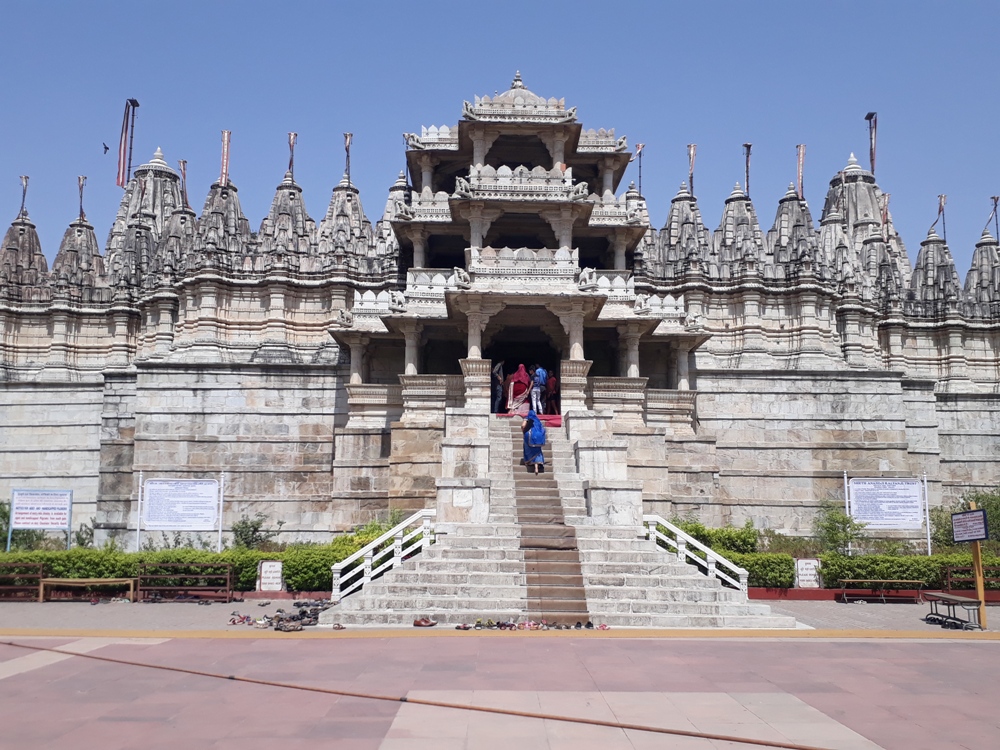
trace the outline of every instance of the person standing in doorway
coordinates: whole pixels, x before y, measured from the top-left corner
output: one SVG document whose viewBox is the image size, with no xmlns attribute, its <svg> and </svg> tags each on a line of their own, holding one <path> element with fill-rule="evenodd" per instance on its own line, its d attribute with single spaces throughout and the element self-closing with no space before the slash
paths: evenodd
<svg viewBox="0 0 1000 750">
<path fill-rule="evenodd" d="M 560 413 L 558 401 L 558 381 L 555 375 L 550 373 L 547 381 L 545 395 L 546 413 L 550 415 L 556 415 Z"/>
<path fill-rule="evenodd" d="M 544 413 L 542 402 L 542 394 L 547 385 L 548 373 L 543 367 L 536 363 L 532 370 L 532 374 L 531 393 L 530 397 L 531 403 L 531 409 L 537 414 Z"/>
<path fill-rule="evenodd" d="M 491 379 L 493 394 L 493 413 L 499 414 L 503 411 L 504 397 L 504 377 L 503 368 L 504 362 L 501 360 L 492 366 L 492 379 Z"/>
</svg>

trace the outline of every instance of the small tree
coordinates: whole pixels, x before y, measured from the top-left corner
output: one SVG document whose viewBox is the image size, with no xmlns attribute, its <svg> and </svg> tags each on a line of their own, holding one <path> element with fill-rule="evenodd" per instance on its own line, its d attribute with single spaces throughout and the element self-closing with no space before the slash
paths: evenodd
<svg viewBox="0 0 1000 750">
<path fill-rule="evenodd" d="M 847 555 L 853 545 L 864 538 L 863 532 L 867 524 L 857 521 L 847 514 L 843 508 L 831 501 L 826 501 L 820 507 L 814 525 L 814 534 L 821 545 L 824 551 Z"/>
<path fill-rule="evenodd" d="M 244 514 L 239 520 L 233 523 L 232 529 L 234 546 L 238 548 L 261 549 L 271 546 L 272 540 L 280 534 L 281 527 L 286 523 L 280 519 L 277 523 L 277 528 L 273 530 L 268 530 L 264 528 L 268 521 L 268 516 L 259 511 L 251 518 Z"/>
</svg>

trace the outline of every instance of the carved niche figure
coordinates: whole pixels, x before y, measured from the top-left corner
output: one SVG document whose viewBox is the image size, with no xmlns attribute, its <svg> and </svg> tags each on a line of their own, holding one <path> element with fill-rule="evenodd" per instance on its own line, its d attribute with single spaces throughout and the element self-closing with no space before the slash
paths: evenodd
<svg viewBox="0 0 1000 750">
<path fill-rule="evenodd" d="M 469 289 L 472 285 L 471 277 L 467 270 L 459 267 L 453 268 L 455 284 L 460 289 Z"/>
<path fill-rule="evenodd" d="M 578 284 L 578 288 L 582 291 L 593 291 L 597 289 L 597 275 L 595 269 L 588 267 L 580 269 Z"/>
</svg>

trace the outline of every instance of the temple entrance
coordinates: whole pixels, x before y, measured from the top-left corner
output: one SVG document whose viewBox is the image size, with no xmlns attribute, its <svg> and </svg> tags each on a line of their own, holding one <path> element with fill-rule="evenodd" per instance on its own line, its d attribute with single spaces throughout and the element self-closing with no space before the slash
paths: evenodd
<svg viewBox="0 0 1000 750">
<path fill-rule="evenodd" d="M 537 363 L 547 370 L 549 374 L 560 378 L 559 370 L 561 355 L 559 351 L 553 347 L 547 335 L 537 328 L 505 327 L 493 340 L 483 353 L 484 358 L 492 360 L 494 366 L 502 360 L 505 379 L 515 372 L 520 364 L 524 364 L 525 368 L 529 370 Z M 553 404 L 554 413 L 558 413 L 558 402 Z M 491 411 L 495 405 L 495 401 L 491 399 Z M 501 405 L 502 411 L 506 401 L 505 397 Z M 492 395 L 496 396 L 495 390 Z"/>
</svg>

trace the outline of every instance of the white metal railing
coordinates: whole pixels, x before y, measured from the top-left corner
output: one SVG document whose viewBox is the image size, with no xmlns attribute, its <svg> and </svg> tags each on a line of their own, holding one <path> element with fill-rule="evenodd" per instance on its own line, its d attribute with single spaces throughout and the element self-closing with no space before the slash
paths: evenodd
<svg viewBox="0 0 1000 750">
<path fill-rule="evenodd" d="M 724 557 L 698 541 L 675 525 L 656 515 L 643 515 L 643 522 L 647 529 L 650 538 L 675 551 L 681 561 L 693 563 L 702 568 L 709 577 L 717 578 L 747 594 L 748 588 L 748 571 L 736 565 Z M 664 527 L 675 536 L 671 537 L 659 530 L 658 526 Z M 704 559 L 691 549 L 691 547 L 705 554 Z M 720 569 L 720 566 L 732 572 L 737 578 Z"/>
<path fill-rule="evenodd" d="M 338 602 L 348 595 L 358 590 L 385 572 L 401 564 L 406 559 L 434 541 L 433 520 L 436 516 L 436 509 L 424 509 L 415 513 L 358 551 L 332 566 L 333 585 L 331 600 Z"/>
</svg>

